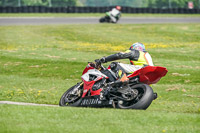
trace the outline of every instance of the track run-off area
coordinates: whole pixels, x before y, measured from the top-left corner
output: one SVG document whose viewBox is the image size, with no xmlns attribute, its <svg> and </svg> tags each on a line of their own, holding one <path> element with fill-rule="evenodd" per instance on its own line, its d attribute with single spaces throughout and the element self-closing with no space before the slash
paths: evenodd
<svg viewBox="0 0 200 133">
<path fill-rule="evenodd" d="M 0 25 L 38 25 L 55 24 L 98 24 L 99 22 L 99 17 L 0 17 Z M 117 22 L 120 24 L 152 24 L 169 23 L 200 23 L 200 17 L 123 17 Z"/>
</svg>

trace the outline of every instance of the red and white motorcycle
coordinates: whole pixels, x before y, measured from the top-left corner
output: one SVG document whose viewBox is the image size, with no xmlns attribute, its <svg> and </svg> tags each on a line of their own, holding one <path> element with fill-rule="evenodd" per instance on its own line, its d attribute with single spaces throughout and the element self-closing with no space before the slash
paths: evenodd
<svg viewBox="0 0 200 133">
<path fill-rule="evenodd" d="M 164 75 L 168 72 L 166 68 L 157 66 L 147 66 L 135 71 L 131 74 L 127 73 L 124 70 L 122 75 L 120 78 L 116 73 L 112 71 L 112 63 L 106 69 L 101 63 L 97 63 L 89 62 L 89 63 L 84 70 L 81 77 L 83 81 L 78 83 L 66 91 L 62 96 L 59 103 L 60 106 L 66 106 L 89 107 L 109 107 L 127 109 L 147 109 L 153 100 L 157 98 L 157 93 L 154 93 L 152 88 L 148 85 L 157 83 Z M 120 65 L 120 63 L 115 62 L 114 65 Z M 120 66 L 122 70 L 127 68 L 123 68 L 123 66 Z"/>
</svg>

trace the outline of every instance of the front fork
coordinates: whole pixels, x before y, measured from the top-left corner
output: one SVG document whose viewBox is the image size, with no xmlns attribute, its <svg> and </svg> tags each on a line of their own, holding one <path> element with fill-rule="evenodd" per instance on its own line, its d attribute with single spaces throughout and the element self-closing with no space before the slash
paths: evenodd
<svg viewBox="0 0 200 133">
<path fill-rule="evenodd" d="M 83 90 L 79 89 L 78 89 L 78 95 L 80 98 Z M 84 83 L 85 82 L 81 82 L 78 87 L 81 87 Z"/>
</svg>

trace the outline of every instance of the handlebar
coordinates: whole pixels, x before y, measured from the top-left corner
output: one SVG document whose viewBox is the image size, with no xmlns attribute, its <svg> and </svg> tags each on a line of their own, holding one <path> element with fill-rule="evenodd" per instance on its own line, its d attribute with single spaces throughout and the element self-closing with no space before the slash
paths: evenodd
<svg viewBox="0 0 200 133">
<path fill-rule="evenodd" d="M 105 68 L 99 60 L 95 60 L 95 62 L 88 62 L 91 66 L 99 70 L 103 69 L 104 71 Z"/>
</svg>

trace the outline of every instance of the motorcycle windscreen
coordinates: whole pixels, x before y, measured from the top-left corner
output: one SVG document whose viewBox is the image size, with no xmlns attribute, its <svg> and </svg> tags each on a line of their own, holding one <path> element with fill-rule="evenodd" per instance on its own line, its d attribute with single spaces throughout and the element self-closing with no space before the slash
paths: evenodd
<svg viewBox="0 0 200 133">
<path fill-rule="evenodd" d="M 130 77 L 139 76 L 140 80 L 140 82 L 150 85 L 150 84 L 154 84 L 158 82 L 163 76 L 165 76 L 168 71 L 165 67 L 153 66 L 147 66 L 145 67 L 140 69 L 136 71 L 132 74 L 129 76 L 127 77 Z"/>
</svg>

